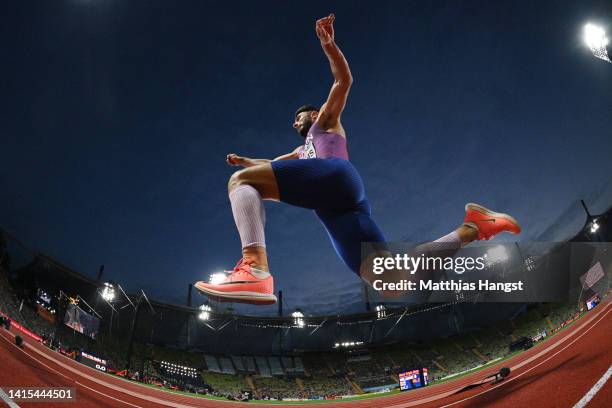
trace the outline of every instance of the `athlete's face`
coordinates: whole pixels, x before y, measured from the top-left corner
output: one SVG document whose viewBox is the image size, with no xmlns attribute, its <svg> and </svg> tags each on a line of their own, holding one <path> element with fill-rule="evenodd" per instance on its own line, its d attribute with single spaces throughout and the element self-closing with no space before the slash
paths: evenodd
<svg viewBox="0 0 612 408">
<path fill-rule="evenodd" d="M 310 111 L 308 112 L 302 112 L 295 116 L 295 120 L 293 126 L 296 130 L 302 137 L 306 138 L 307 135 L 310 128 L 316 119 L 318 112 L 314 111 Z"/>
</svg>

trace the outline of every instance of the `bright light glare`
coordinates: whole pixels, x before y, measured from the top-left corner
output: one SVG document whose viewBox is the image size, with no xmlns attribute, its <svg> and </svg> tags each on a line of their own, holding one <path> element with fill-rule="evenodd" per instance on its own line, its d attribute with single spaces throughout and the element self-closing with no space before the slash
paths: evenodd
<svg viewBox="0 0 612 408">
<path fill-rule="evenodd" d="M 605 61 L 612 63 L 608 55 L 606 47 L 608 44 L 608 39 L 606 38 L 604 29 L 589 23 L 584 28 L 584 40 L 594 56 Z"/>
<path fill-rule="evenodd" d="M 508 253 L 505 247 L 500 245 L 493 247 L 487 251 L 487 259 L 490 264 L 505 262 L 509 258 Z"/>
<path fill-rule="evenodd" d="M 113 285 L 110 283 L 104 283 L 104 287 L 102 290 L 101 295 L 103 299 L 109 302 L 113 301 L 115 298 L 115 291 Z"/>
<path fill-rule="evenodd" d="M 380 319 L 386 317 L 386 309 L 384 305 L 377 305 L 375 308 L 375 309 L 377 313 L 377 318 Z"/>
<path fill-rule="evenodd" d="M 209 320 L 210 316 L 210 311 L 211 313 L 212 309 L 209 305 L 205 304 L 204 304 L 199 307 L 199 308 L 201 312 L 199 313 L 198 317 L 199 319 L 204 321 Z"/>
<path fill-rule="evenodd" d="M 334 348 L 344 347 L 345 348 L 363 345 L 364 343 L 361 341 L 347 341 L 340 343 L 336 343 L 334 344 Z"/>
<path fill-rule="evenodd" d="M 291 315 L 294 319 L 294 324 L 298 327 L 300 328 L 304 327 L 305 323 L 303 318 L 304 316 L 304 314 L 299 310 L 294 311 Z"/>
<path fill-rule="evenodd" d="M 605 47 L 608 43 L 605 32 L 602 28 L 589 23 L 585 25 L 584 30 L 584 39 L 586 44 L 592 49 L 596 48 L 596 49 Z"/>
<path fill-rule="evenodd" d="M 218 284 L 225 280 L 226 278 L 226 274 L 221 272 L 219 273 L 214 273 L 210 276 L 209 281 L 210 284 Z"/>
<path fill-rule="evenodd" d="M 590 231 L 592 233 L 596 233 L 600 226 L 599 225 L 597 222 L 597 219 L 594 219 L 591 224 Z"/>
</svg>

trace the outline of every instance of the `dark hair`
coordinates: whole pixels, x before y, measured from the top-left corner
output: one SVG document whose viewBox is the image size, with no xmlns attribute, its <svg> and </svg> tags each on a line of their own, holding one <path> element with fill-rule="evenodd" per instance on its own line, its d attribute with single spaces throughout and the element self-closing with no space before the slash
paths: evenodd
<svg viewBox="0 0 612 408">
<path fill-rule="evenodd" d="M 308 105 L 308 104 L 300 107 L 296 110 L 295 115 L 296 116 L 303 112 L 317 111 L 318 113 L 319 109 L 320 108 L 313 105 Z"/>
</svg>

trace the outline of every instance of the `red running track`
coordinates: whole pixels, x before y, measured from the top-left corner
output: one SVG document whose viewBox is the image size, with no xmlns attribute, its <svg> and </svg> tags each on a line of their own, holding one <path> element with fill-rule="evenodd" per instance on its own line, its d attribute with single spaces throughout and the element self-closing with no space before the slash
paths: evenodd
<svg viewBox="0 0 612 408">
<path fill-rule="evenodd" d="M 570 327 L 548 340 L 513 358 L 478 372 L 444 383 L 389 396 L 363 400 L 331 402 L 321 405 L 326 408 L 357 407 L 378 407 L 393 408 L 418 406 L 423 408 L 440 407 L 573 407 L 594 385 L 604 374 L 612 364 L 612 349 L 609 335 L 612 331 L 612 303 L 607 300 Z M 26 339 L 24 350 L 14 346 L 14 334 L 2 329 L 0 333 L 0 386 L 76 387 L 78 408 L 105 407 L 175 407 L 179 408 L 198 407 L 222 407 L 231 408 L 244 407 L 246 403 L 212 400 L 171 393 L 148 387 L 97 371 L 50 350 L 37 342 Z M 586 406 L 590 408 L 612 406 L 612 385 L 609 380 Z M 467 386 L 476 384 L 486 377 L 498 371 L 503 366 L 510 367 L 512 371 L 509 377 L 497 385 L 486 384 L 461 392 Z M 65 406 L 65 404 L 20 403 L 19 407 Z M 279 404 L 256 404 L 257 407 L 279 407 Z"/>
</svg>

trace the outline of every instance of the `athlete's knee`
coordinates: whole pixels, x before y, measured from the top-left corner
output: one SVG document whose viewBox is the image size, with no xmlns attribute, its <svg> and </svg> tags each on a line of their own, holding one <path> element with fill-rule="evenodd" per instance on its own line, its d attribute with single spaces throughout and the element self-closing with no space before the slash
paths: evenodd
<svg viewBox="0 0 612 408">
<path fill-rule="evenodd" d="M 232 191 L 239 186 L 243 184 L 246 184 L 246 178 L 244 175 L 245 170 L 239 170 L 232 174 L 229 179 L 228 184 L 228 192 Z"/>
<path fill-rule="evenodd" d="M 249 185 L 253 187 L 261 193 L 261 189 L 260 186 L 262 183 L 253 171 L 249 169 L 242 169 L 232 174 L 228 182 L 228 192 L 232 192 L 236 188 L 242 185 Z"/>
<path fill-rule="evenodd" d="M 278 189 L 274 178 L 273 173 L 268 173 L 266 170 L 265 165 L 261 165 L 240 170 L 232 174 L 228 182 L 228 192 L 230 193 L 238 187 L 242 185 L 249 185 L 258 191 L 264 199 L 278 199 Z"/>
</svg>

